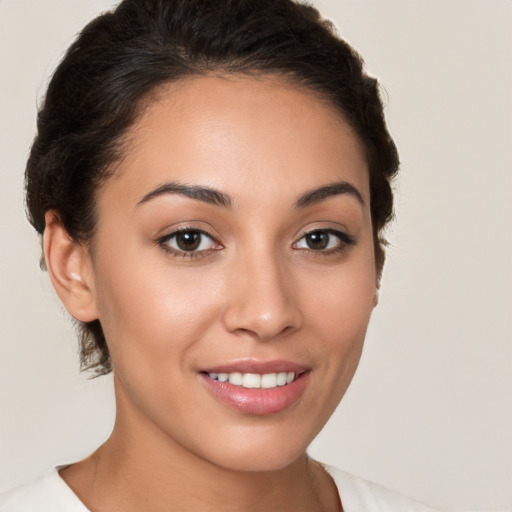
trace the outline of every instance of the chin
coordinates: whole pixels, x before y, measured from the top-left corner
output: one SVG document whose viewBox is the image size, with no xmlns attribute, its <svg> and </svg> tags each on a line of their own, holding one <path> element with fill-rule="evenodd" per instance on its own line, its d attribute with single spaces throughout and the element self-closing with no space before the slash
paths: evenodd
<svg viewBox="0 0 512 512">
<path fill-rule="evenodd" d="M 254 453 L 234 454 L 230 457 L 224 457 L 220 460 L 218 465 L 223 467 L 227 470 L 237 472 L 259 472 L 263 473 L 276 472 L 288 467 L 302 457 L 306 455 L 306 451 L 291 454 L 287 453 L 271 453 L 266 450 L 264 451 L 260 450 L 259 453 Z"/>
<path fill-rule="evenodd" d="M 273 472 L 281 470 L 289 466 L 305 455 L 311 440 L 309 435 L 306 440 L 303 433 L 293 432 L 277 432 L 270 430 L 262 432 L 256 427 L 252 432 L 249 427 L 244 434 L 231 436 L 224 443 L 218 442 L 216 451 L 202 455 L 215 464 L 228 470 L 240 472 Z"/>
</svg>

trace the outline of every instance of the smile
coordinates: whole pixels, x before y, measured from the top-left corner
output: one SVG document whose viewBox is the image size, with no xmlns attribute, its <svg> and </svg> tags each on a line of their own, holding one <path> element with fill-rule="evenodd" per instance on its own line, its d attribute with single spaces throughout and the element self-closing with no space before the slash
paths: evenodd
<svg viewBox="0 0 512 512">
<path fill-rule="evenodd" d="M 207 375 L 212 379 L 221 382 L 228 382 L 233 385 L 249 389 L 272 389 L 281 386 L 285 386 L 292 383 L 298 375 L 293 372 L 265 373 L 266 374 L 248 373 L 233 372 L 231 373 L 208 373 Z"/>
<path fill-rule="evenodd" d="M 306 389 L 310 380 L 311 370 L 296 364 L 284 361 L 262 362 L 244 361 L 203 370 L 199 374 L 208 391 L 225 406 L 244 414 L 257 415 L 267 415 L 276 413 L 286 410 L 299 401 Z"/>
</svg>

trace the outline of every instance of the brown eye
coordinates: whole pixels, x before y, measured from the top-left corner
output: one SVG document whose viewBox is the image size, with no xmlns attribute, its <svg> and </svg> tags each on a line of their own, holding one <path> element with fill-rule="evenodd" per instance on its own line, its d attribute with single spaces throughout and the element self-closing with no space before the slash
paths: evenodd
<svg viewBox="0 0 512 512">
<path fill-rule="evenodd" d="M 200 230 L 189 229 L 185 229 L 169 234 L 158 241 L 165 248 L 175 253 L 179 253 L 183 254 L 187 253 L 192 254 L 215 249 L 217 246 L 216 242 L 207 233 Z"/>
<path fill-rule="evenodd" d="M 305 241 L 309 249 L 317 250 L 321 250 L 326 249 L 329 245 L 330 239 L 334 236 L 326 231 L 316 231 L 311 233 L 310 233 L 305 236 Z"/>
<path fill-rule="evenodd" d="M 329 253 L 333 251 L 342 250 L 348 246 L 355 245 L 356 242 L 354 238 L 350 235 L 341 231 L 330 229 L 320 229 L 318 230 L 314 230 L 304 234 L 293 246 L 296 249 L 324 252 L 325 253 Z"/>
<path fill-rule="evenodd" d="M 192 251 L 196 250 L 200 246 L 202 234 L 196 231 L 188 231 L 186 232 L 182 232 L 176 235 L 176 245 L 178 249 L 185 251 Z"/>
</svg>

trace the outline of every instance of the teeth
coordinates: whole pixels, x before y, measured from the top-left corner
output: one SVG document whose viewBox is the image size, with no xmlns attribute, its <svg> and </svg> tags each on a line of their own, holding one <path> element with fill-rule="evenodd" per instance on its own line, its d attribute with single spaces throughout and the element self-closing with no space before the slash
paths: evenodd
<svg viewBox="0 0 512 512">
<path fill-rule="evenodd" d="M 248 388 L 260 388 L 261 386 L 261 375 L 248 373 L 243 375 L 242 384 L 243 387 Z"/>
<path fill-rule="evenodd" d="M 277 386 L 277 374 L 273 373 L 271 374 L 265 374 L 261 376 L 261 388 L 267 388 L 265 389 L 274 388 Z"/>
<path fill-rule="evenodd" d="M 235 385 L 242 386 L 243 384 L 243 377 L 242 373 L 235 372 L 229 374 L 229 383 Z"/>
<path fill-rule="evenodd" d="M 277 374 L 277 384 L 278 386 L 282 386 L 286 384 L 287 377 L 287 373 L 283 372 L 281 372 Z"/>
<path fill-rule="evenodd" d="M 211 379 L 216 380 L 251 389 L 260 389 L 258 388 L 271 389 L 279 386 L 283 386 L 291 383 L 295 380 L 296 376 L 295 372 L 285 372 L 262 374 L 233 372 L 231 373 L 208 373 L 208 375 Z"/>
</svg>

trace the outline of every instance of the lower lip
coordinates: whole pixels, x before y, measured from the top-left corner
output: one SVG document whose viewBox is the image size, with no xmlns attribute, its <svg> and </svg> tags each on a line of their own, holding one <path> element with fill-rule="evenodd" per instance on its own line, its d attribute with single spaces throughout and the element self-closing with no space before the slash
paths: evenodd
<svg viewBox="0 0 512 512">
<path fill-rule="evenodd" d="M 260 389 L 246 388 L 212 379 L 208 375 L 199 374 L 211 392 L 223 403 L 245 414 L 262 415 L 267 415 L 277 413 L 291 407 L 302 395 L 308 383 L 310 372 L 304 372 L 297 377 L 292 383 L 286 385 L 268 389 L 258 388 Z"/>
</svg>

